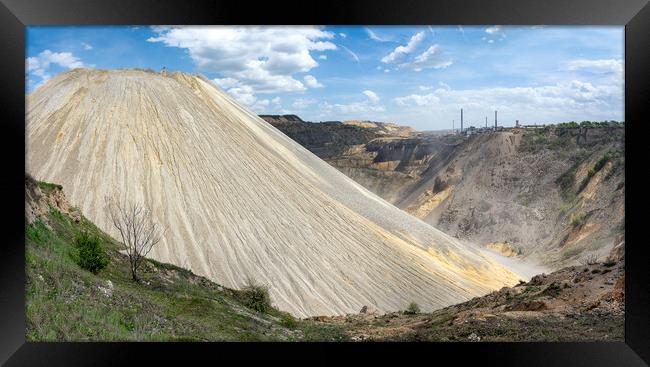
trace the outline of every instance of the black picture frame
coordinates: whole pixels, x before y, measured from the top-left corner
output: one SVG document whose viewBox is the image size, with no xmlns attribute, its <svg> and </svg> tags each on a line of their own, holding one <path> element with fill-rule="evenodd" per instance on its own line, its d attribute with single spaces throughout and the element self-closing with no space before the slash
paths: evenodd
<svg viewBox="0 0 650 367">
<path fill-rule="evenodd" d="M 210 363 L 226 363 L 234 355 L 240 362 L 255 358 L 264 358 L 280 362 L 329 363 L 344 361 L 368 362 L 370 358 L 386 362 L 393 358 L 403 364 L 414 358 L 422 358 L 425 363 L 436 364 L 451 359 L 455 365 L 471 361 L 485 365 L 550 366 L 638 366 L 650 363 L 650 324 L 649 259 L 643 235 L 648 191 L 644 184 L 647 130 L 649 122 L 650 81 L 650 7 L 647 0 L 535 0 L 459 1 L 395 0 L 331 1 L 327 2 L 291 1 L 274 2 L 151 0 L 140 1 L 118 0 L 0 0 L 0 81 L 0 115 L 2 119 L 2 141 L 0 148 L 3 163 L 0 181 L 3 242 L 0 246 L 0 361 L 9 365 L 119 365 L 158 360 L 189 365 L 204 358 Z M 224 24 L 326 24 L 493 25 L 625 25 L 626 217 L 626 286 L 625 343 L 422 343 L 416 344 L 374 343 L 370 344 L 236 343 L 26 343 L 25 338 L 25 259 L 23 218 L 25 117 L 25 27 L 29 25 L 67 25 Z M 305 357 L 297 357 L 298 350 Z"/>
</svg>

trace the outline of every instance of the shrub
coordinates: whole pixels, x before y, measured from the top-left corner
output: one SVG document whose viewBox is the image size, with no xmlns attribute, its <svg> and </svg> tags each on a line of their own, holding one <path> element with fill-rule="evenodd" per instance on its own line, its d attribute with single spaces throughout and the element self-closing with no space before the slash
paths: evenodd
<svg viewBox="0 0 650 367">
<path fill-rule="evenodd" d="M 247 307 L 256 311 L 264 313 L 268 311 L 271 307 L 271 302 L 268 287 L 264 285 L 257 284 L 254 280 L 248 279 L 246 284 L 239 293 L 241 302 Z"/>
<path fill-rule="evenodd" d="M 583 225 L 586 219 L 586 215 L 583 213 L 577 213 L 571 216 L 571 225 L 574 227 L 578 227 Z"/>
<path fill-rule="evenodd" d="M 610 152 L 607 152 L 602 158 L 598 160 L 592 168 L 588 171 L 588 175 L 583 180 L 578 191 L 579 192 L 581 192 L 587 185 L 593 176 L 602 169 L 605 165 L 610 159 L 611 157 Z"/>
<path fill-rule="evenodd" d="M 38 181 L 39 188 L 40 188 L 42 192 L 46 194 L 55 189 L 63 190 L 61 185 L 47 182 L 40 181 L 39 183 Z"/>
<path fill-rule="evenodd" d="M 82 268 L 95 274 L 108 265 L 109 261 L 108 257 L 105 252 L 98 237 L 90 235 L 84 232 L 78 235 L 75 239 L 75 244 L 78 250 L 77 259 L 77 264 Z"/>
<path fill-rule="evenodd" d="M 406 311 L 404 312 L 407 314 L 418 314 L 420 311 L 420 309 L 417 303 L 413 302 L 411 302 L 408 306 Z"/>
<path fill-rule="evenodd" d="M 297 322 L 296 320 L 290 313 L 284 312 L 281 316 L 280 321 L 282 325 L 288 328 L 293 328 L 297 326 Z"/>
</svg>

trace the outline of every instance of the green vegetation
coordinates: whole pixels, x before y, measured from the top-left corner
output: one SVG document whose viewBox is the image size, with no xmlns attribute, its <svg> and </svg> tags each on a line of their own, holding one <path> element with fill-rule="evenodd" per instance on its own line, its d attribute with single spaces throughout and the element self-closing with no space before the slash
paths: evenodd
<svg viewBox="0 0 650 367">
<path fill-rule="evenodd" d="M 420 309 L 417 303 L 413 302 L 411 302 L 408 306 L 405 312 L 407 314 L 416 314 L 420 313 Z"/>
<path fill-rule="evenodd" d="M 249 278 L 246 285 L 244 287 L 239 293 L 240 300 L 245 306 L 256 311 L 264 313 L 268 311 L 271 307 L 271 302 L 268 287 L 264 285 L 257 284 L 254 280 Z"/>
<path fill-rule="evenodd" d="M 593 167 L 589 170 L 587 175 L 582 181 L 578 190 L 578 192 L 581 192 L 588 184 L 594 175 L 602 169 L 610 159 L 612 157 L 611 156 L 610 152 L 606 152 L 603 157 L 597 161 Z"/>
<path fill-rule="evenodd" d="M 281 321 L 281 325 L 282 325 L 288 328 L 294 328 L 298 325 L 298 321 L 289 313 L 285 312 L 283 312 L 280 317 Z"/>
<path fill-rule="evenodd" d="M 107 266 L 109 262 L 109 260 L 101 244 L 100 239 L 85 232 L 82 232 L 75 237 L 75 244 L 78 250 L 78 253 L 76 259 L 77 264 L 82 268 L 96 274 Z"/>
<path fill-rule="evenodd" d="M 53 190 L 56 189 L 62 190 L 62 186 L 58 184 L 50 183 L 41 181 L 39 182 L 38 183 L 39 187 L 42 191 L 46 195 Z"/>
<path fill-rule="evenodd" d="M 579 127 L 590 128 L 615 127 L 624 126 L 624 122 L 622 120 L 621 122 L 612 120 L 606 121 L 586 121 L 588 120 L 578 123 L 574 121 L 566 122 L 555 124 L 556 127 L 565 128 L 577 128 Z"/>
<path fill-rule="evenodd" d="M 624 163 L 622 159 L 616 159 L 613 163 L 610 169 L 607 173 L 604 179 L 607 180 L 611 179 L 614 176 L 618 174 L 622 171 L 624 170 Z"/>
<path fill-rule="evenodd" d="M 583 213 L 576 213 L 571 216 L 571 221 L 570 219 L 571 226 L 575 228 L 578 227 L 582 226 L 585 222 L 587 217 L 587 215 Z"/>
<path fill-rule="evenodd" d="M 562 198 L 566 201 L 573 201 L 576 194 L 573 189 L 575 182 L 576 177 L 575 176 L 578 168 L 587 157 L 587 154 L 584 152 L 580 152 L 573 157 L 573 163 L 570 168 L 557 178 L 555 182 L 560 188 L 560 193 Z"/>
<path fill-rule="evenodd" d="M 584 249 L 580 247 L 576 246 L 573 246 L 569 247 L 564 247 L 562 251 L 562 256 L 564 260 L 569 259 L 579 255 Z"/>
<path fill-rule="evenodd" d="M 128 258 L 117 250 L 124 247 L 84 218 L 77 223 L 53 208 L 45 218 L 25 227 L 26 251 L 26 336 L 28 341 L 274 341 L 317 341 L 348 340 L 341 327 L 307 320 L 298 320 L 271 307 L 264 313 L 252 311 L 241 302 L 243 292 L 223 287 L 180 267 L 146 259 L 142 267 L 141 282 L 131 282 Z M 79 251 L 77 242 L 93 243 L 97 238 L 110 262 L 97 274 L 82 269 L 77 263 Z"/>
</svg>

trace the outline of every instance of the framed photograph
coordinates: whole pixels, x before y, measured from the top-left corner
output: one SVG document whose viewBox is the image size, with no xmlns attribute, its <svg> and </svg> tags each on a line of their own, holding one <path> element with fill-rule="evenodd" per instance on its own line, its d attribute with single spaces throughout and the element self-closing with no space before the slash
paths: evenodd
<svg viewBox="0 0 650 367">
<path fill-rule="evenodd" d="M 0 360 L 9 365 L 112 365 L 169 362 L 188 364 L 214 356 L 279 363 L 298 351 L 327 363 L 339 363 L 342 350 L 359 359 L 393 357 L 400 365 L 413 358 L 519 366 L 642 366 L 650 362 L 648 275 L 648 255 L 641 235 L 645 219 L 644 158 L 649 87 L 650 7 L 645 0 L 609 1 L 357 1 L 342 3 L 236 3 L 220 1 L 1 1 L 1 25 L 5 172 L 2 182 L 5 203 L 1 274 L 2 338 Z"/>
</svg>

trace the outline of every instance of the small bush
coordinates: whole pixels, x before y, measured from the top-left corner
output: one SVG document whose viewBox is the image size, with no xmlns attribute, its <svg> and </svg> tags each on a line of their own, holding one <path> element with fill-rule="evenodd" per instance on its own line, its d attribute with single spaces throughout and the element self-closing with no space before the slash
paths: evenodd
<svg viewBox="0 0 650 367">
<path fill-rule="evenodd" d="M 256 311 L 264 313 L 268 311 L 271 307 L 271 302 L 268 287 L 266 286 L 255 283 L 253 280 L 249 279 L 244 287 L 241 289 L 239 294 L 241 302 L 247 307 Z"/>
<path fill-rule="evenodd" d="M 40 181 L 38 184 L 42 192 L 46 194 L 55 189 L 63 190 L 61 189 L 63 188 L 61 185 L 47 182 Z"/>
<path fill-rule="evenodd" d="M 408 306 L 406 311 L 404 312 L 407 314 L 418 314 L 420 311 L 420 309 L 417 303 L 413 302 L 411 302 Z"/>
<path fill-rule="evenodd" d="M 579 188 L 578 192 L 581 192 L 588 184 L 593 176 L 602 169 L 609 160 L 610 160 L 611 156 L 610 152 L 607 152 L 603 157 L 596 162 L 592 168 L 588 171 L 588 175 L 583 179 Z"/>
<path fill-rule="evenodd" d="M 290 314 L 286 312 L 283 312 L 281 316 L 280 321 L 282 326 L 289 328 L 295 328 L 297 325 L 297 320 Z"/>
<path fill-rule="evenodd" d="M 108 265 L 109 260 L 102 246 L 99 238 L 95 236 L 91 236 L 86 233 L 80 233 L 75 239 L 75 244 L 78 250 L 77 259 L 77 264 L 82 268 L 96 274 Z"/>
<path fill-rule="evenodd" d="M 571 216 L 571 224 L 573 227 L 577 227 L 581 226 L 585 223 L 586 219 L 586 215 L 583 213 L 578 213 Z"/>
</svg>

